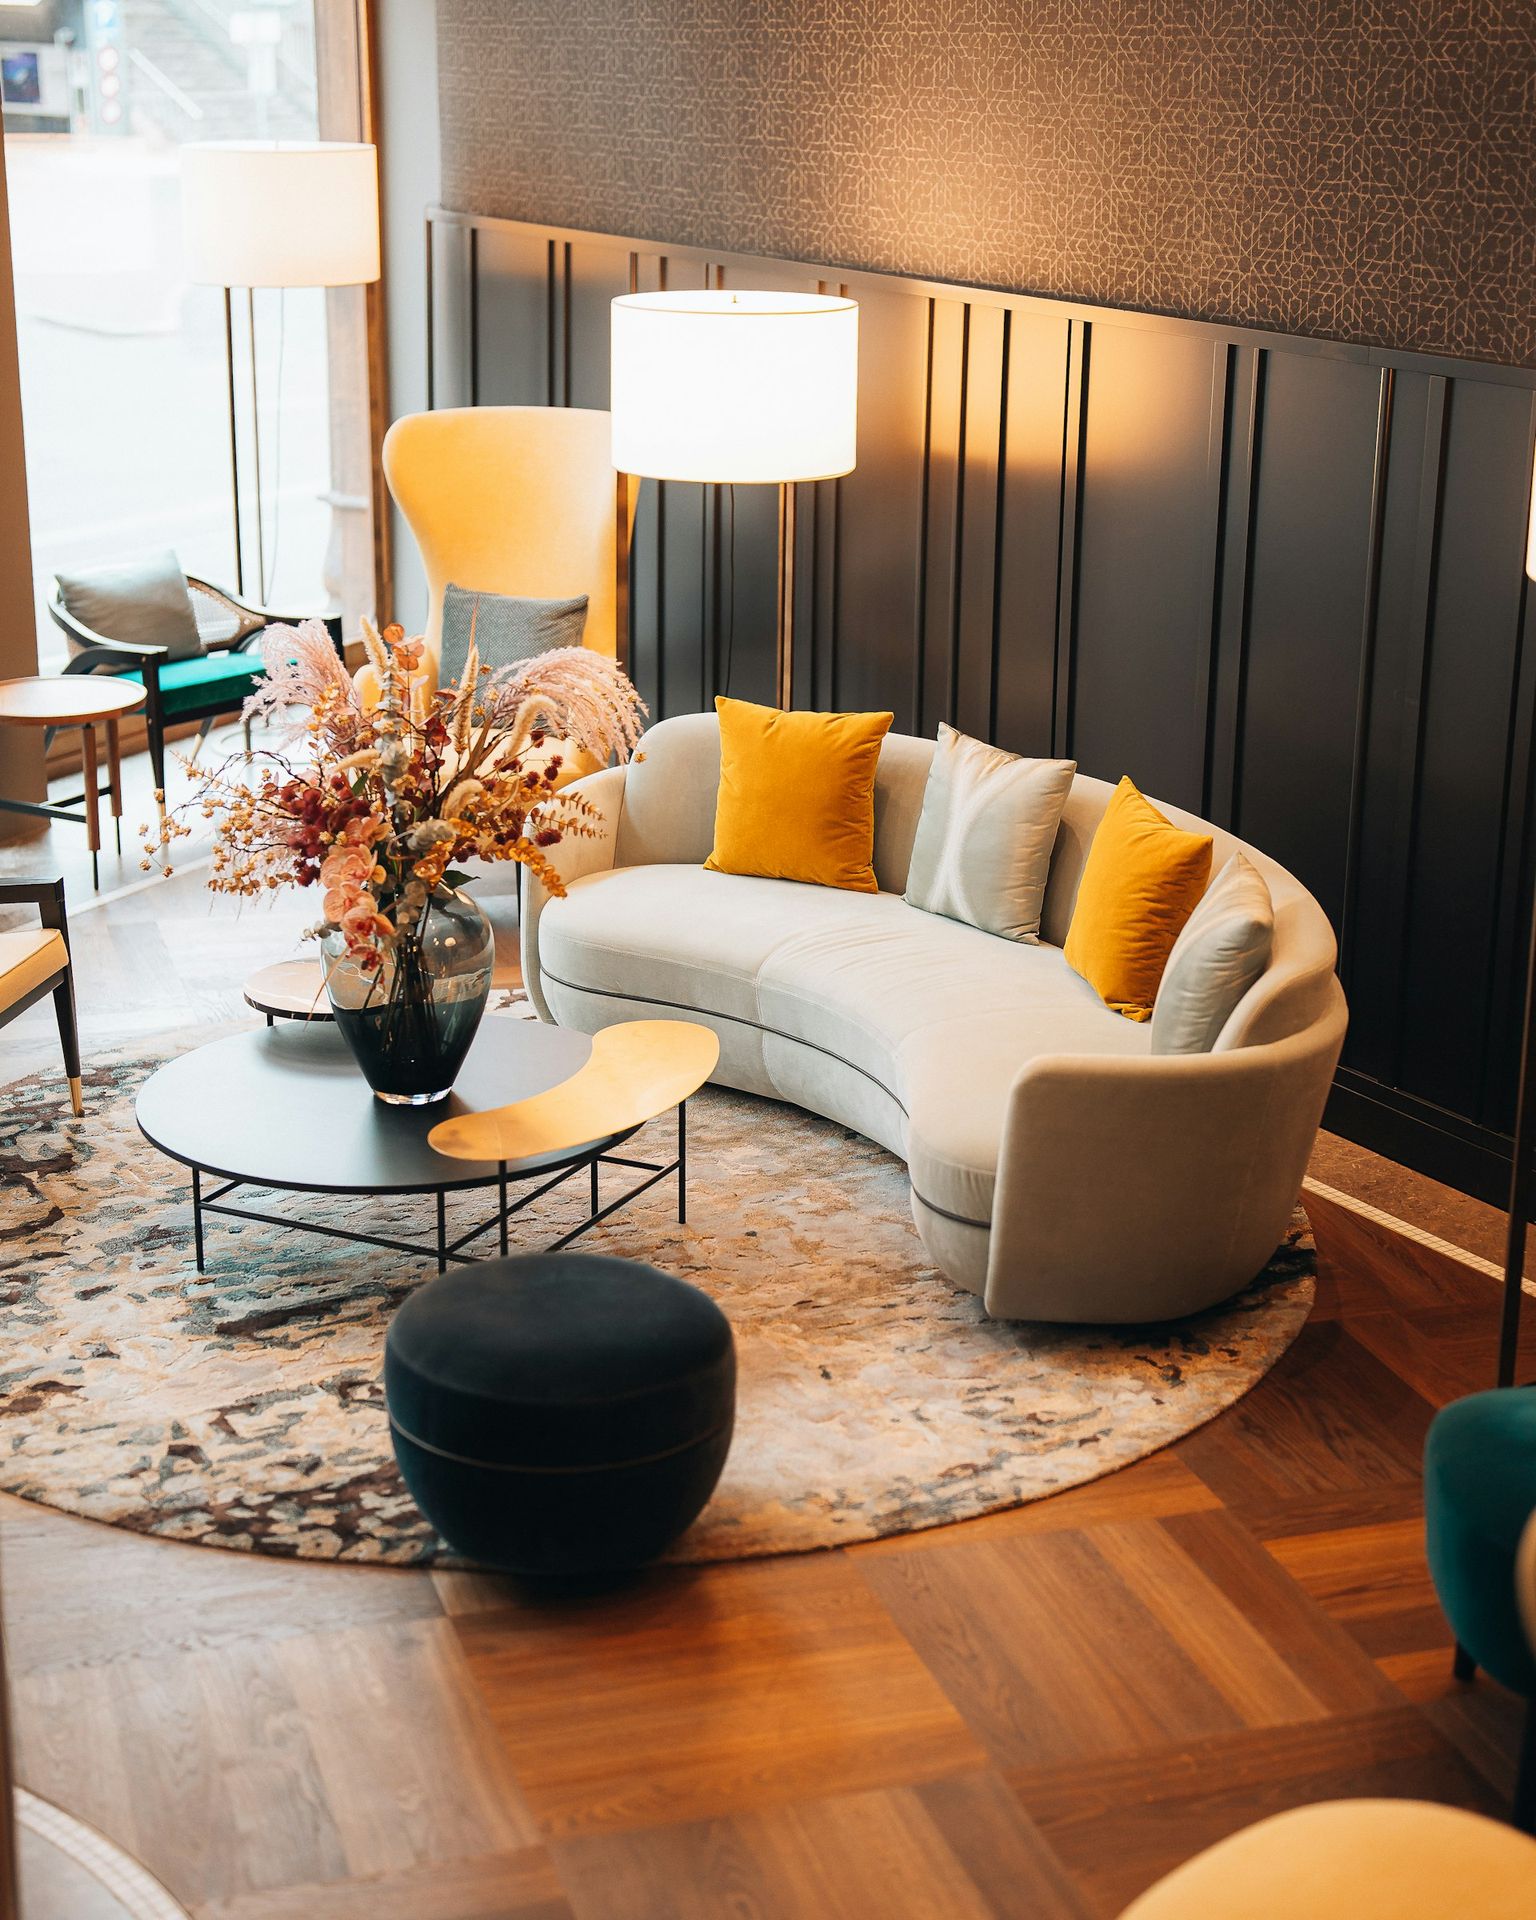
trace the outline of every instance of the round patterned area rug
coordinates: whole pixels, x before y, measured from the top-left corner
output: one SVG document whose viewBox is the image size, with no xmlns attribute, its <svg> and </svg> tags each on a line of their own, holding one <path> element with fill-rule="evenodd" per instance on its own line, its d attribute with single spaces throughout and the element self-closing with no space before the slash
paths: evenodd
<svg viewBox="0 0 1536 1920">
<path fill-rule="evenodd" d="M 826 1547 L 929 1527 L 1042 1497 L 1122 1467 L 1205 1423 L 1259 1381 L 1299 1332 L 1314 1298 L 1314 1254 L 1302 1215 L 1266 1272 L 1235 1302 L 1176 1325 L 1106 1330 L 994 1322 L 927 1264 L 909 1217 L 904 1167 L 848 1130 L 774 1103 L 709 1088 L 690 1107 L 690 1224 L 678 1226 L 664 1186 L 586 1237 L 584 1246 L 650 1261 L 706 1288 L 732 1319 L 740 1361 L 739 1416 L 732 1452 L 716 1498 L 673 1556 L 697 1562 Z M 305 1558 L 419 1564 L 449 1557 L 396 1477 L 379 1379 L 383 1338 L 392 1311 L 431 1270 L 387 1253 L 247 1223 L 209 1222 L 207 1274 L 195 1272 L 185 1171 L 151 1149 L 134 1126 L 133 1094 L 160 1059 L 139 1049 L 99 1061 L 87 1080 L 87 1119 L 70 1121 L 56 1073 L 38 1074 L 7 1090 L 0 1153 L 0 1488 L 58 1508 L 168 1539 Z M 431 1235 L 431 1200 L 330 1200 L 319 1217 L 419 1239 Z M 522 1245 L 541 1246 L 582 1215 L 586 1181 L 579 1177 L 520 1216 Z M 483 1194 L 451 1202 L 470 1223 L 488 1210 Z M 289 1196 L 274 1211 L 315 1209 L 315 1196 Z M 659 1150 L 671 1146 L 671 1119 L 655 1123 Z"/>
</svg>

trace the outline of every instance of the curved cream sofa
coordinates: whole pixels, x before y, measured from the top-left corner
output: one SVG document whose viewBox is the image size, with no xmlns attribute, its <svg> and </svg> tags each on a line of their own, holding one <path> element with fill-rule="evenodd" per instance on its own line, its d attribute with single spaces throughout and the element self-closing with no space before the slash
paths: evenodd
<svg viewBox="0 0 1536 1920">
<path fill-rule="evenodd" d="M 531 879 L 525 891 L 521 945 L 526 986 L 541 1017 L 586 1031 L 667 1008 L 712 1025 L 722 1043 L 716 1082 L 791 1102 L 854 1128 L 907 1161 L 916 1226 L 933 1261 L 999 1318 L 1123 1323 L 1182 1316 L 1234 1293 L 1262 1268 L 1281 1239 L 1297 1195 L 1346 1028 L 1332 932 L 1320 907 L 1292 876 L 1255 849 L 1171 807 L 1171 821 L 1214 834 L 1213 873 L 1240 847 L 1266 877 L 1276 909 L 1272 963 L 1239 1004 L 1209 1054 L 1152 1056 L 1149 1029 L 1109 1011 L 1061 954 L 1088 845 L 1113 788 L 1079 774 L 1056 839 L 1039 946 L 1021 944 L 909 907 L 901 898 L 934 743 L 892 733 L 882 747 L 875 793 L 875 895 L 708 872 L 719 774 L 719 722 L 705 714 L 670 718 L 646 734 L 642 759 L 578 783 L 602 821 L 598 838 L 567 840 L 552 851 L 569 893 L 557 900 Z"/>
</svg>

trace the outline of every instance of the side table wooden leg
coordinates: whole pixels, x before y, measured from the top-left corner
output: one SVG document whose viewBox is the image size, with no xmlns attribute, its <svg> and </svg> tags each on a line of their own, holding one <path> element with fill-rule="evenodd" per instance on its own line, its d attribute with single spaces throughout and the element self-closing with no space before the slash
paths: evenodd
<svg viewBox="0 0 1536 1920">
<path fill-rule="evenodd" d="M 85 724 L 82 729 L 85 816 L 89 848 L 92 856 L 93 886 L 99 891 L 100 824 L 99 819 L 99 772 L 96 734 L 94 724 Z"/>
<path fill-rule="evenodd" d="M 106 720 L 108 760 L 108 775 L 111 811 L 114 822 L 117 855 L 122 856 L 122 815 L 123 811 L 119 722 L 115 714 Z"/>
</svg>

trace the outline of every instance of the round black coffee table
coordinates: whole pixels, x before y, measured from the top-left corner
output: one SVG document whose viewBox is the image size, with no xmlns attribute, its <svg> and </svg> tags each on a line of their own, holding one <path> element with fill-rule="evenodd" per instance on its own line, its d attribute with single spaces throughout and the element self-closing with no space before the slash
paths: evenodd
<svg viewBox="0 0 1536 1920">
<path fill-rule="evenodd" d="M 463 1249 L 494 1230 L 502 1253 L 507 1252 L 507 1219 L 582 1169 L 591 1168 L 592 1215 L 553 1244 L 562 1246 L 671 1172 L 677 1171 L 682 1203 L 682 1158 L 664 1164 L 618 1158 L 610 1151 L 638 1129 L 633 1125 L 575 1147 L 514 1160 L 475 1161 L 446 1156 L 429 1145 L 428 1134 L 446 1120 L 510 1105 L 565 1083 L 585 1065 L 593 1046 L 589 1035 L 509 1016 L 485 1018 L 449 1099 L 421 1109 L 388 1105 L 373 1098 L 335 1024 L 287 1022 L 211 1042 L 167 1063 L 147 1079 L 135 1103 L 139 1129 L 154 1146 L 191 1170 L 194 1236 L 198 1270 L 204 1270 L 204 1215 L 215 1214 L 369 1244 L 435 1259 L 438 1267 L 479 1257 Z M 436 1238 L 432 1246 L 361 1233 L 316 1220 L 270 1214 L 225 1204 L 228 1194 L 245 1187 L 317 1194 L 436 1196 Z M 498 1188 L 496 1212 L 449 1242 L 446 1213 L 447 1195 L 478 1188 Z M 603 1163 L 644 1170 L 651 1177 L 599 1210 L 599 1168 Z M 537 1183 L 509 1205 L 508 1183 Z M 222 1183 L 204 1191 L 203 1175 Z"/>
</svg>

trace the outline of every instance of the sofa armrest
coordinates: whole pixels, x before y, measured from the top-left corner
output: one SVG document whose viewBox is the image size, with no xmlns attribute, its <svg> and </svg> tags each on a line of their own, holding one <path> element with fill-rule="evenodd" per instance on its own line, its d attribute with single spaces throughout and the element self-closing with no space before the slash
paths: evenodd
<svg viewBox="0 0 1536 1920">
<path fill-rule="evenodd" d="M 1343 996 L 1335 980 L 1325 1013 L 1301 1032 L 1271 1043 L 1203 1055 L 1044 1057 L 1028 1063 L 1013 1086 L 1001 1136 L 985 1294 L 988 1313 L 1001 1318 L 1114 1321 L 1162 1320 L 1196 1311 L 1238 1290 L 1260 1271 L 1281 1241 L 1299 1192 L 1347 1025 Z"/>
<path fill-rule="evenodd" d="M 612 869 L 615 864 L 619 822 L 623 806 L 627 766 L 605 768 L 571 783 L 564 791 L 582 795 L 594 811 L 595 835 L 566 838 L 547 851 L 550 863 L 566 885 L 590 873 Z M 520 918 L 520 942 L 523 982 L 540 1019 L 554 1023 L 543 992 L 538 957 L 538 922 L 552 895 L 531 871 L 524 870 Z"/>
</svg>

